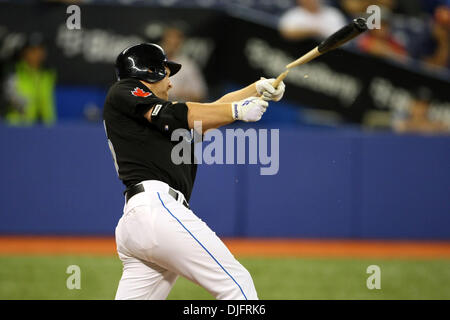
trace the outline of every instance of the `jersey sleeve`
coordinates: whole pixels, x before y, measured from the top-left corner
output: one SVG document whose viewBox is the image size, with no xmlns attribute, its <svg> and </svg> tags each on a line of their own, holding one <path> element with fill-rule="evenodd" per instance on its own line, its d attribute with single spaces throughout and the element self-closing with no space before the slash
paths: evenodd
<svg viewBox="0 0 450 320">
<path fill-rule="evenodd" d="M 128 85 L 120 85 L 116 87 L 111 97 L 114 108 L 119 112 L 127 115 L 138 120 L 142 120 L 145 113 L 149 110 L 154 106 L 158 104 L 164 105 L 172 103 L 170 102 L 159 98 L 152 93 L 149 89 L 145 89 L 140 86 L 132 85 L 126 84 Z"/>
</svg>

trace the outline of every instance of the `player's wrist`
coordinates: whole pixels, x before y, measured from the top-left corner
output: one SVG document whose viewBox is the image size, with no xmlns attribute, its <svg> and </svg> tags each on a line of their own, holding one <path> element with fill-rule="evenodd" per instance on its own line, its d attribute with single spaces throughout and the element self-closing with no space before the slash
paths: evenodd
<svg viewBox="0 0 450 320">
<path fill-rule="evenodd" d="M 259 82 L 260 80 L 256 81 L 252 84 L 252 90 L 254 94 L 251 94 L 256 96 L 260 95 L 259 90 Z"/>
<path fill-rule="evenodd" d="M 239 104 L 239 102 L 233 102 L 229 105 L 231 105 L 231 115 L 234 121 L 235 120 L 242 120 L 242 112 L 241 107 Z"/>
</svg>

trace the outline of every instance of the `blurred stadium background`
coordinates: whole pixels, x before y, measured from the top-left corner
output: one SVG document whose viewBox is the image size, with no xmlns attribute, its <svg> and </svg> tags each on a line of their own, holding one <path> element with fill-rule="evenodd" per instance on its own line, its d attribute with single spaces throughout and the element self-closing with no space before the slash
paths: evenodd
<svg viewBox="0 0 450 320">
<path fill-rule="evenodd" d="M 348 20 L 355 16 L 367 16 L 366 7 L 374 3 L 382 7 L 382 32 L 371 32 L 347 45 L 291 72 L 285 80 L 287 87 L 283 101 L 273 103 L 257 128 L 280 128 L 279 174 L 261 177 L 258 165 L 200 165 L 190 206 L 226 243 L 253 276 L 260 299 L 450 299 L 450 1 L 442 0 L 321 1 L 330 14 Z M 181 59 L 185 67 L 175 85 L 187 90 L 173 93 L 193 100 L 210 101 L 262 77 L 278 76 L 286 64 L 320 43 L 320 32 L 299 35 L 283 29 L 280 23 L 288 10 L 298 6 L 307 12 L 317 1 L 269 0 L 168 0 L 0 1 L 0 6 L 0 64 L 2 88 L 0 98 L 0 299 L 113 299 L 121 273 L 121 262 L 115 255 L 114 230 L 123 208 L 123 187 L 117 178 L 101 122 L 102 105 L 108 88 L 115 80 L 113 65 L 116 55 L 127 46 L 143 41 L 160 42 L 175 59 Z M 210 299 L 208 292 L 180 278 L 169 299 Z M 81 290 L 68 290 L 66 284 L 68 265 L 79 265 L 82 273 Z M 381 267 L 381 290 L 369 290 L 366 286 L 368 265 Z M 75 11 L 66 12 L 71 3 L 81 8 L 81 29 L 69 29 L 67 22 Z"/>
</svg>

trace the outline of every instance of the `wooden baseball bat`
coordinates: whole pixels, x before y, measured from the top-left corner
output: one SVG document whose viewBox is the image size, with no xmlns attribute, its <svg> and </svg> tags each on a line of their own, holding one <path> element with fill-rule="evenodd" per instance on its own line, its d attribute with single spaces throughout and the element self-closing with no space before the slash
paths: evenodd
<svg viewBox="0 0 450 320">
<path fill-rule="evenodd" d="M 335 49 L 341 46 L 364 32 L 368 29 L 365 18 L 357 18 L 350 23 L 331 35 L 323 41 L 315 48 L 298 59 L 286 65 L 286 71 L 285 71 L 279 75 L 272 85 L 275 88 L 277 88 L 279 84 L 288 74 L 290 69 L 297 66 L 304 64 L 312 60 L 325 53 Z"/>
</svg>

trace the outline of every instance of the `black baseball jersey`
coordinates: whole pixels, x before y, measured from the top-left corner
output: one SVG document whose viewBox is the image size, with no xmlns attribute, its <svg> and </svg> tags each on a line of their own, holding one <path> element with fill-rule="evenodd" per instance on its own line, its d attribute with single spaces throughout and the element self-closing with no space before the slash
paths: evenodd
<svg viewBox="0 0 450 320">
<path fill-rule="evenodd" d="M 128 189 L 132 186 L 144 180 L 159 180 L 182 192 L 187 200 L 189 200 L 192 190 L 197 168 L 194 160 L 193 143 L 184 139 L 182 143 L 189 143 L 191 147 L 192 160 L 190 164 L 174 164 L 171 158 L 172 148 L 180 141 L 171 141 L 171 137 L 161 131 L 143 116 L 153 106 L 171 104 L 171 102 L 158 98 L 142 83 L 138 79 L 128 78 L 117 82 L 110 88 L 105 101 L 103 113 L 104 123 L 109 145 L 113 156 L 119 177 Z M 186 107 L 186 123 L 182 126 L 189 131 Z"/>
</svg>

